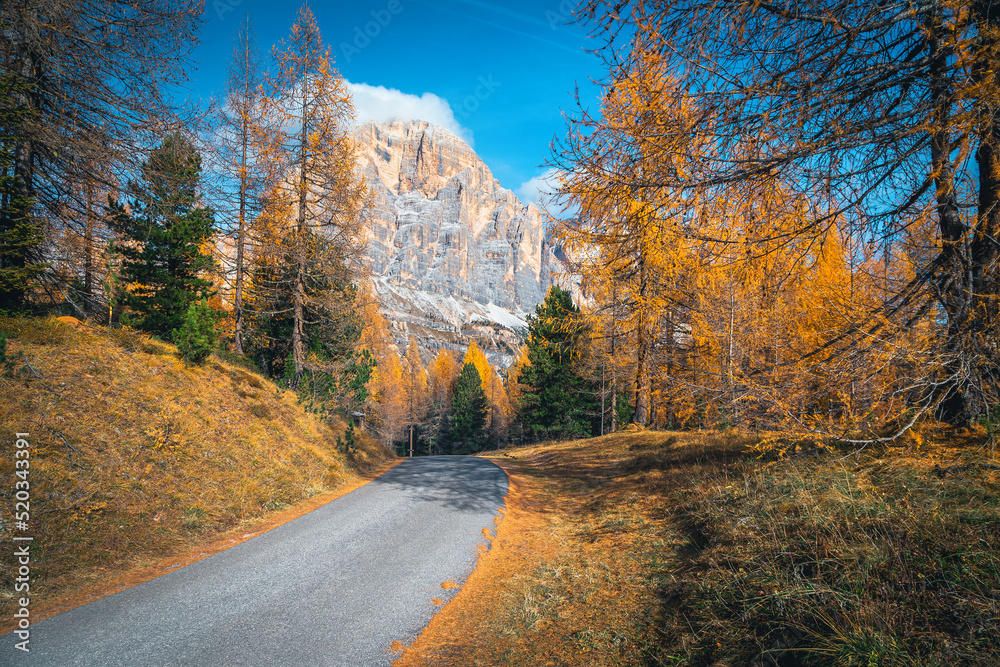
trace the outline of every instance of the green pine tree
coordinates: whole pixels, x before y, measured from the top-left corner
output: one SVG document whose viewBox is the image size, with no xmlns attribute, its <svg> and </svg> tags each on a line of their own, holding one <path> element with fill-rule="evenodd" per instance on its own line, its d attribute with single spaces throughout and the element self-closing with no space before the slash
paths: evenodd
<svg viewBox="0 0 1000 667">
<path fill-rule="evenodd" d="M 450 451 L 455 454 L 470 454 L 481 450 L 485 442 L 486 432 L 486 417 L 488 410 L 488 400 L 483 390 L 480 374 L 473 363 L 465 363 L 458 379 L 452 403 L 452 408 L 447 430 L 447 437 L 450 444 Z"/>
<path fill-rule="evenodd" d="M 125 286 L 122 302 L 127 311 L 123 322 L 164 337 L 180 329 L 190 306 L 213 295 L 212 283 L 202 276 L 214 267 L 213 258 L 204 249 L 214 230 L 214 213 L 199 203 L 199 189 L 201 173 L 201 156 L 190 140 L 178 132 L 167 137 L 150 155 L 142 170 L 143 183 L 132 185 L 136 196 L 129 211 L 117 204 L 116 227 L 122 238 L 115 249 L 122 259 L 120 279 Z"/>
<path fill-rule="evenodd" d="M 3 74 L 0 78 L 0 312 L 15 312 L 23 309 L 26 293 L 38 275 L 45 271 L 48 265 L 39 261 L 40 249 L 43 238 L 41 231 L 30 215 L 34 201 L 25 194 L 22 180 L 14 171 L 14 150 L 21 133 L 21 127 L 30 114 L 27 108 L 19 106 L 15 102 L 31 87 L 15 75 Z"/>
<path fill-rule="evenodd" d="M 344 361 L 344 366 L 339 379 L 339 395 L 349 409 L 354 410 L 361 409 L 369 397 L 368 384 L 378 363 L 368 349 L 362 349 L 358 352 L 352 351 L 348 352 Z"/>
<path fill-rule="evenodd" d="M 579 317 L 579 308 L 573 304 L 571 293 L 553 284 L 543 303 L 536 306 L 536 315 L 528 317 L 529 335 L 527 342 L 530 365 L 523 369 L 519 382 L 526 387 L 520 406 L 520 418 L 534 440 L 583 437 L 595 434 L 595 416 L 600 414 L 592 386 L 578 372 L 576 367 L 584 342 L 585 328 Z"/>
<path fill-rule="evenodd" d="M 192 303 L 185 314 L 184 321 L 180 328 L 172 332 L 172 338 L 183 358 L 190 363 L 200 364 L 217 348 L 218 334 L 216 327 L 218 316 L 217 312 L 208 305 L 207 300 L 196 303 Z"/>
</svg>

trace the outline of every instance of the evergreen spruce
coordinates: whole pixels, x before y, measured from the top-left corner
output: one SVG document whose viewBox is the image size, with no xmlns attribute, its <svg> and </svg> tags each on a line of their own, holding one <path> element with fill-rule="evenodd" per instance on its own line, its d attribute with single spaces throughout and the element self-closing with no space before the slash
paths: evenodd
<svg viewBox="0 0 1000 667">
<path fill-rule="evenodd" d="M 482 384 L 480 375 L 474 364 L 466 362 L 458 379 L 452 403 L 452 409 L 447 430 L 447 438 L 450 444 L 451 454 L 470 454 L 480 451 L 485 443 L 485 435 L 486 417 L 489 405 Z"/>
<path fill-rule="evenodd" d="M 17 101 L 30 87 L 15 75 L 5 74 L 0 76 L 0 312 L 17 312 L 24 308 L 26 293 L 38 275 L 45 271 L 47 265 L 38 261 L 39 252 L 43 237 L 39 228 L 30 215 L 34 201 L 25 194 L 25 185 L 14 169 L 15 146 L 22 132 L 21 127 L 30 114 L 28 108 L 18 105 Z"/>
<path fill-rule="evenodd" d="M 132 185 L 135 196 L 130 212 L 118 204 L 115 224 L 123 240 L 114 247 L 122 259 L 120 279 L 127 289 L 121 299 L 127 311 L 123 322 L 164 337 L 181 328 L 190 306 L 213 295 L 212 283 L 201 276 L 215 265 L 205 248 L 214 231 L 213 211 L 199 204 L 199 188 L 201 172 L 201 156 L 191 142 L 178 132 L 169 136 L 153 151 L 142 169 L 143 183 Z"/>
<path fill-rule="evenodd" d="M 344 361 L 344 368 L 340 375 L 338 390 L 341 398 L 350 410 L 360 410 L 370 396 L 368 384 L 372 377 L 374 370 L 377 366 L 376 360 L 368 349 L 364 348 L 359 351 L 349 351 Z"/>
<path fill-rule="evenodd" d="M 185 315 L 183 325 L 171 334 L 183 358 L 190 363 L 200 364 L 216 349 L 218 334 L 216 327 L 218 316 L 215 310 L 210 307 L 206 301 L 190 304 Z"/>
<path fill-rule="evenodd" d="M 592 386 L 577 371 L 576 364 L 584 343 L 584 327 L 578 316 L 580 311 L 573 303 L 570 292 L 553 284 L 543 303 L 536 306 L 536 314 L 529 317 L 528 357 L 530 364 L 523 369 L 518 381 L 525 386 L 520 408 L 521 419 L 534 440 L 583 437 L 595 434 L 595 416 L 600 414 Z"/>
<path fill-rule="evenodd" d="M 357 437 L 353 421 L 349 419 L 346 428 L 344 438 L 338 435 L 336 439 L 337 450 L 346 454 L 355 454 L 358 452 L 357 441 Z"/>
</svg>

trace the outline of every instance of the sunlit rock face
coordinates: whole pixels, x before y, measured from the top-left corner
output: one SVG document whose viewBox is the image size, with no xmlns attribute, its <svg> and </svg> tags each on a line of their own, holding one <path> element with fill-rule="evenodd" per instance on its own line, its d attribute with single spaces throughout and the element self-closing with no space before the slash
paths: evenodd
<svg viewBox="0 0 1000 667">
<path fill-rule="evenodd" d="M 462 349 L 475 337 L 500 363 L 508 363 L 519 342 L 515 331 L 525 326 L 524 318 L 540 302 L 562 266 L 546 240 L 540 212 L 532 205 L 523 205 L 511 191 L 503 188 L 469 145 L 449 130 L 421 121 L 394 121 L 385 125 L 369 121 L 355 129 L 361 168 L 375 196 L 369 218 L 369 256 L 384 310 L 400 343 L 415 334 L 428 358 L 438 346 Z"/>
</svg>

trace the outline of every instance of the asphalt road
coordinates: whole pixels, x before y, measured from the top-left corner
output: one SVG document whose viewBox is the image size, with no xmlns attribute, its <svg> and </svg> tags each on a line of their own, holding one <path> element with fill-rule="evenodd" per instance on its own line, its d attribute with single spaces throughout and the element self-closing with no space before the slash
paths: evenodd
<svg viewBox="0 0 1000 667">
<path fill-rule="evenodd" d="M 443 581 L 463 582 L 475 565 L 485 526 L 491 528 L 509 484 L 504 471 L 492 463 L 479 458 L 440 456 L 409 459 L 357 490 L 284 525 L 182 569 L 30 626 L 30 654 L 13 647 L 19 639 L 12 633 L 0 637 L 0 665 L 174 666 L 179 665 L 339 665 L 355 667 L 392 664 L 391 642 L 409 642 L 428 623 L 436 608 L 431 598 L 447 599 L 458 591 L 441 589 Z"/>
</svg>

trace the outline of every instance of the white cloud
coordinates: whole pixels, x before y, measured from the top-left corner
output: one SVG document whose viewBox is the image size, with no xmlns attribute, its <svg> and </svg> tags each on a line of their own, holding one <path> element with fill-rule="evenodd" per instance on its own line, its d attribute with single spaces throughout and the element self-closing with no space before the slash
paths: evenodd
<svg viewBox="0 0 1000 667">
<path fill-rule="evenodd" d="M 385 123 L 395 118 L 410 120 L 421 120 L 441 126 L 453 132 L 471 145 L 473 144 L 472 132 L 457 121 L 447 100 L 429 92 L 425 92 L 420 96 L 381 86 L 374 86 L 364 83 L 354 83 L 347 81 L 346 83 L 353 97 L 359 123 L 369 120 Z"/>
<path fill-rule="evenodd" d="M 514 192 L 523 203 L 532 203 L 541 208 L 552 203 L 552 196 L 558 187 L 558 169 L 550 168 L 541 174 L 533 177 L 519 186 Z"/>
</svg>

